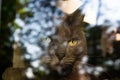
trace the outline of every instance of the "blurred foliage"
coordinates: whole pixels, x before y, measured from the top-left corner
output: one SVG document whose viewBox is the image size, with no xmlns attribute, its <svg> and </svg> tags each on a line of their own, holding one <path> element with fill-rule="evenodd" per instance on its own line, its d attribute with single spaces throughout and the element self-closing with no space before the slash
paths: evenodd
<svg viewBox="0 0 120 80">
<path fill-rule="evenodd" d="M 13 31 L 14 27 L 12 25 L 15 18 L 15 17 L 17 10 L 18 10 L 24 5 L 20 3 L 19 0 L 13 0 L 9 1 L 5 0 L 0 1 L 2 2 L 1 5 L 2 5 L 1 8 L 1 17 L 0 32 L 0 38 L 1 36 L 0 41 L 0 75 L 2 75 L 2 74 L 7 67 L 12 66 L 13 50 L 12 45 L 13 47 L 13 37 L 14 29 Z M 2 79 L 1 76 L 0 79 Z"/>
</svg>

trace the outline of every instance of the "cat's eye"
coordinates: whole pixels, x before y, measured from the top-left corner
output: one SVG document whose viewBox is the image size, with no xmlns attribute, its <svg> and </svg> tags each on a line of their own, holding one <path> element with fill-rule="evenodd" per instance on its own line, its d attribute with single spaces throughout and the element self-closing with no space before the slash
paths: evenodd
<svg viewBox="0 0 120 80">
<path fill-rule="evenodd" d="M 70 40 L 68 43 L 69 46 L 74 46 L 78 44 L 78 41 L 76 40 Z"/>
</svg>

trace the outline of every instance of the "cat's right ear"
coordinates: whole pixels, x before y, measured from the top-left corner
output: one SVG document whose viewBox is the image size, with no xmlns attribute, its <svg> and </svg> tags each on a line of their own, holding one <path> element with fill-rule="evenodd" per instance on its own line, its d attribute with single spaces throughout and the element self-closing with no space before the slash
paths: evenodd
<svg viewBox="0 0 120 80">
<path fill-rule="evenodd" d="M 76 10 L 75 12 L 69 15 L 66 15 L 65 20 L 64 18 L 63 24 L 65 24 L 65 26 L 73 26 L 71 27 L 76 26 L 82 26 L 83 24 L 83 22 L 84 16 L 80 10 Z"/>
</svg>

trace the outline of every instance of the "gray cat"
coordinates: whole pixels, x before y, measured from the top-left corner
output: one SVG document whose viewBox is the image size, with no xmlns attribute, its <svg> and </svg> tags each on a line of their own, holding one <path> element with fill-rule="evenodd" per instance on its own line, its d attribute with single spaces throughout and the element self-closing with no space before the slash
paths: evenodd
<svg viewBox="0 0 120 80">
<path fill-rule="evenodd" d="M 77 11 L 70 15 L 67 15 L 67 16 L 60 26 L 56 28 L 56 33 L 54 35 L 50 36 L 51 41 L 49 47 L 48 51 L 48 55 L 47 59 L 44 59 L 47 64 L 47 68 L 51 71 L 50 72 L 46 77 L 46 78 L 42 80 L 96 80 L 96 78 L 91 77 L 91 75 L 87 73 L 80 73 L 80 66 L 83 66 L 82 62 L 82 58 L 87 55 L 87 48 L 85 35 L 83 27 L 83 15 L 81 15 L 79 10 L 77 10 Z"/>
</svg>

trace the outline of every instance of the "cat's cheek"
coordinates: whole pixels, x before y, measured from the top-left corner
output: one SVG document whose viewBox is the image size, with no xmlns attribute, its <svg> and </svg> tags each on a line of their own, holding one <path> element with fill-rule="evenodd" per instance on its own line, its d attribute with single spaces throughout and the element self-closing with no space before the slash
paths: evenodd
<svg viewBox="0 0 120 80">
<path fill-rule="evenodd" d="M 82 47 L 78 47 L 73 50 L 75 51 L 73 51 L 75 56 L 77 57 L 81 55 L 83 55 L 84 51 L 84 48 Z"/>
<path fill-rule="evenodd" d="M 74 54 L 76 51 L 75 47 L 68 47 L 67 49 L 67 53 L 70 55 Z"/>
<path fill-rule="evenodd" d="M 50 57 L 50 65 L 53 66 L 57 65 L 59 62 L 59 61 L 56 55 L 55 54 L 51 54 Z"/>
<path fill-rule="evenodd" d="M 79 53 L 81 53 L 85 50 L 84 49 L 83 47 L 79 47 L 78 50 Z"/>
<path fill-rule="evenodd" d="M 67 50 L 70 50 L 68 51 L 73 50 L 77 48 L 77 46 L 67 46 Z"/>
<path fill-rule="evenodd" d="M 54 59 L 51 61 L 50 67 L 54 70 L 56 70 L 56 69 L 58 66 L 58 60 Z"/>
</svg>

